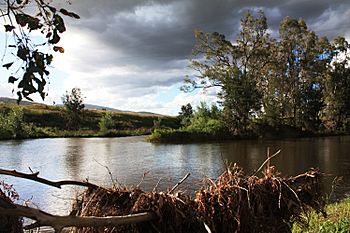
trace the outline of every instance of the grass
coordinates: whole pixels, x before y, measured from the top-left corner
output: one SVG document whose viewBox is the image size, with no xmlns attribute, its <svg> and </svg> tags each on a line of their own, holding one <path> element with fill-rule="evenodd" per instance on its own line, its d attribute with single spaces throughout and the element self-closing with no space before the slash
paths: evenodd
<svg viewBox="0 0 350 233">
<path fill-rule="evenodd" d="M 330 233 L 328 232 L 336 233 L 334 232 L 341 233 L 350 232 L 350 198 L 345 199 L 339 202 L 327 205 L 326 209 L 327 215 L 326 217 L 322 216 L 322 215 L 315 212 L 311 212 L 308 216 L 305 216 L 305 220 L 308 222 L 308 226 L 301 226 L 294 223 L 292 233 L 299 233 L 303 232 L 310 233 Z"/>
<path fill-rule="evenodd" d="M 81 122 L 78 128 L 74 130 L 67 129 L 66 118 L 66 111 L 63 107 L 46 105 L 42 104 L 22 105 L 19 106 L 12 103 L 0 103 L 0 113 L 7 112 L 13 108 L 20 109 L 23 113 L 23 122 L 34 126 L 33 132 L 28 136 L 29 138 L 54 137 L 109 137 L 130 136 L 150 134 L 154 126 L 154 121 L 162 118 L 162 126 L 167 127 L 177 127 L 177 122 L 175 117 L 165 116 L 154 114 L 148 114 L 128 112 L 112 112 L 112 118 L 114 127 L 104 132 L 100 132 L 99 124 L 101 117 L 105 114 L 106 110 L 84 110 L 81 114 Z"/>
</svg>

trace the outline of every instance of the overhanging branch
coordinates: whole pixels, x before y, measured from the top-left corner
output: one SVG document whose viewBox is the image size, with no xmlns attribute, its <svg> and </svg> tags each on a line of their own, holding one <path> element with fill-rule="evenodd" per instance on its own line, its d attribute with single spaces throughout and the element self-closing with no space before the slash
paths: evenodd
<svg viewBox="0 0 350 233">
<path fill-rule="evenodd" d="M 29 174 L 16 171 L 17 170 L 10 170 L 0 169 L 0 174 L 3 175 L 7 175 L 35 181 L 41 183 L 58 188 L 62 188 L 63 185 L 74 185 L 88 187 L 95 188 L 99 187 L 97 185 L 87 182 L 76 181 L 72 180 L 52 181 L 39 177 L 39 172 Z"/>
</svg>

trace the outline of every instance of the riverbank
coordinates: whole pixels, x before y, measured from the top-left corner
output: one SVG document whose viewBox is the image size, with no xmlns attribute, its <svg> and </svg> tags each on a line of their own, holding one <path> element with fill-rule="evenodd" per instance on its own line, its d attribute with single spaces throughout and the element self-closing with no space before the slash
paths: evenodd
<svg viewBox="0 0 350 233">
<path fill-rule="evenodd" d="M 233 140 L 252 140 L 261 139 L 272 140 L 277 139 L 300 138 L 326 137 L 331 136 L 345 136 L 350 134 L 342 132 L 313 132 L 307 131 L 294 127 L 286 125 L 277 127 L 264 126 L 260 126 L 255 127 L 257 128 L 246 134 L 239 135 L 235 135 L 226 130 L 209 132 L 198 129 L 181 128 L 177 129 L 155 129 L 150 136 L 147 137 L 147 140 L 153 143 L 185 143 L 208 142 L 213 142 Z"/>
<path fill-rule="evenodd" d="M 0 103 L 0 115 L 1 119 L 0 128 L 0 139 L 46 138 L 67 137 L 114 137 L 133 136 L 146 135 L 150 134 L 153 129 L 156 122 L 161 121 L 162 126 L 174 128 L 178 127 L 176 118 L 162 115 L 141 113 L 125 112 L 114 112 L 103 110 L 82 110 L 80 117 L 80 122 L 76 122 L 73 128 L 67 125 L 67 113 L 64 107 L 56 106 L 51 106 L 42 104 L 20 105 L 5 103 Z M 110 116 L 110 123 L 107 128 L 101 129 L 100 123 L 107 112 Z"/>
</svg>

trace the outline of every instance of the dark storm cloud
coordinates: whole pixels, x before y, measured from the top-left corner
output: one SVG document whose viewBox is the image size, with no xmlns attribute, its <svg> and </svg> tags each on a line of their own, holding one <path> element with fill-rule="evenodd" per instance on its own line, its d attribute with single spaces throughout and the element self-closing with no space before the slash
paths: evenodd
<svg viewBox="0 0 350 233">
<path fill-rule="evenodd" d="M 247 10 L 255 11 L 262 9 L 266 14 L 272 35 L 277 35 L 279 23 L 286 15 L 295 18 L 304 18 L 308 26 L 320 35 L 325 35 L 331 38 L 339 34 L 343 35 L 349 32 L 350 25 L 346 21 L 350 16 L 350 0 L 336 0 L 332 1 L 320 0 L 316 1 L 296 0 L 269 0 L 265 1 L 259 0 L 156 0 L 149 1 L 135 0 L 74 0 L 70 8 L 81 16 L 80 20 L 68 20 L 68 28 L 73 27 L 79 31 L 87 32 L 95 38 L 95 42 L 103 45 L 104 51 L 98 54 L 94 54 L 87 51 L 82 52 L 81 59 L 85 63 L 80 65 L 82 71 L 91 73 L 99 69 L 107 69 L 112 66 L 123 67 L 138 67 L 131 74 L 112 74 L 103 78 L 105 84 L 109 87 L 118 86 L 118 83 L 124 83 L 129 89 L 145 88 L 153 86 L 165 87 L 181 82 L 184 76 L 192 71 L 184 69 L 189 66 L 188 59 L 195 43 L 194 34 L 195 29 L 211 32 L 216 31 L 224 34 L 233 41 L 239 30 L 240 20 Z M 97 65 L 91 67 L 91 62 Z"/>
<path fill-rule="evenodd" d="M 80 28 L 85 28 L 94 31 L 103 43 L 109 44 L 111 49 L 116 48 L 123 53 L 116 62 L 136 63 L 154 66 L 161 62 L 188 58 L 194 43 L 193 33 L 194 29 L 201 29 L 207 31 L 217 31 L 230 36 L 237 35 L 239 28 L 239 20 L 247 9 L 255 10 L 260 8 L 265 10 L 271 28 L 276 30 L 281 19 L 286 16 L 304 18 L 311 27 L 327 11 L 339 11 L 350 7 L 350 1 L 327 1 L 323 0 L 313 1 L 298 0 L 280 1 L 264 1 L 258 0 L 252 1 L 216 0 L 185 0 L 181 1 L 159 0 L 148 1 L 134 0 L 123 1 L 107 0 L 100 1 L 90 0 L 73 1 L 72 7 L 83 17 L 78 24 Z M 142 21 L 148 17 L 152 18 L 152 11 L 154 7 L 155 18 L 149 22 Z M 164 20 L 168 13 L 170 19 Z M 161 10 L 170 11 L 162 14 Z M 277 13 L 270 16 L 271 11 Z M 329 32 L 330 36 L 337 32 Z M 149 15 L 137 15 L 140 13 Z"/>
<path fill-rule="evenodd" d="M 217 90 L 211 89 L 207 91 L 206 95 L 197 96 L 178 92 L 177 88 L 181 85 L 185 75 L 192 75 L 196 72 L 189 68 L 189 58 L 195 42 L 194 35 L 194 30 L 198 29 L 208 32 L 216 31 L 225 35 L 230 40 L 234 40 L 240 29 L 240 20 L 247 10 L 257 12 L 260 8 L 265 12 L 272 36 L 278 36 L 278 29 L 280 21 L 287 16 L 294 18 L 303 18 L 309 27 L 321 36 L 327 36 L 331 39 L 336 35 L 350 36 L 350 0 L 344 0 L 197 0 L 71 0 L 73 5 L 67 6 L 66 0 L 54 0 L 53 4 L 72 10 L 81 16 L 80 20 L 66 18 L 67 32 L 63 35 L 61 43 L 66 50 L 64 57 L 58 60 L 57 66 L 67 75 L 64 79 L 65 88 L 69 89 L 75 86 L 80 86 L 91 103 L 109 106 L 128 110 L 132 105 L 133 110 L 150 110 L 166 114 L 177 114 L 181 105 L 188 103 L 196 104 L 200 101 L 215 101 Z"/>
</svg>

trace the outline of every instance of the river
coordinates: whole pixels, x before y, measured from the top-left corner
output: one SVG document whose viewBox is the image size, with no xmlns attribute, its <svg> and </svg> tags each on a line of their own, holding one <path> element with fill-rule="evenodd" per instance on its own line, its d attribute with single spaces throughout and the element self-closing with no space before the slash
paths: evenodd
<svg viewBox="0 0 350 233">
<path fill-rule="evenodd" d="M 85 180 L 105 186 L 110 186 L 114 182 L 129 185 L 137 185 L 142 179 L 143 174 L 147 174 L 140 187 L 146 190 L 152 190 L 160 179 L 159 190 L 166 190 L 170 188 L 187 173 L 191 173 L 190 177 L 179 187 L 191 195 L 202 184 L 201 180 L 206 177 L 215 179 L 223 172 L 227 163 L 236 163 L 249 173 L 258 168 L 266 158 L 267 147 L 271 154 L 280 149 L 281 151 L 271 162 L 285 177 L 305 172 L 311 167 L 317 167 L 327 175 L 324 181 L 326 192 L 330 193 L 333 179 L 337 176 L 341 176 L 343 181 L 337 189 L 333 198 L 339 198 L 350 195 L 350 136 L 335 137 L 275 140 L 250 140 L 216 143 L 172 144 L 154 144 L 146 142 L 144 137 L 106 138 L 76 138 L 42 139 L 7 141 L 0 141 L 0 168 L 7 169 L 14 169 L 22 172 L 39 171 L 41 177 L 52 180 L 72 179 L 77 180 Z M 28 200 L 36 206 L 51 213 L 58 214 L 68 214 L 72 200 L 81 189 L 76 187 L 66 187 L 58 189 L 28 180 L 5 176 L 0 176 L 0 179 L 12 184 L 19 193 L 21 198 L 20 203 Z M 112 180 L 106 167 L 112 172 Z"/>
</svg>

